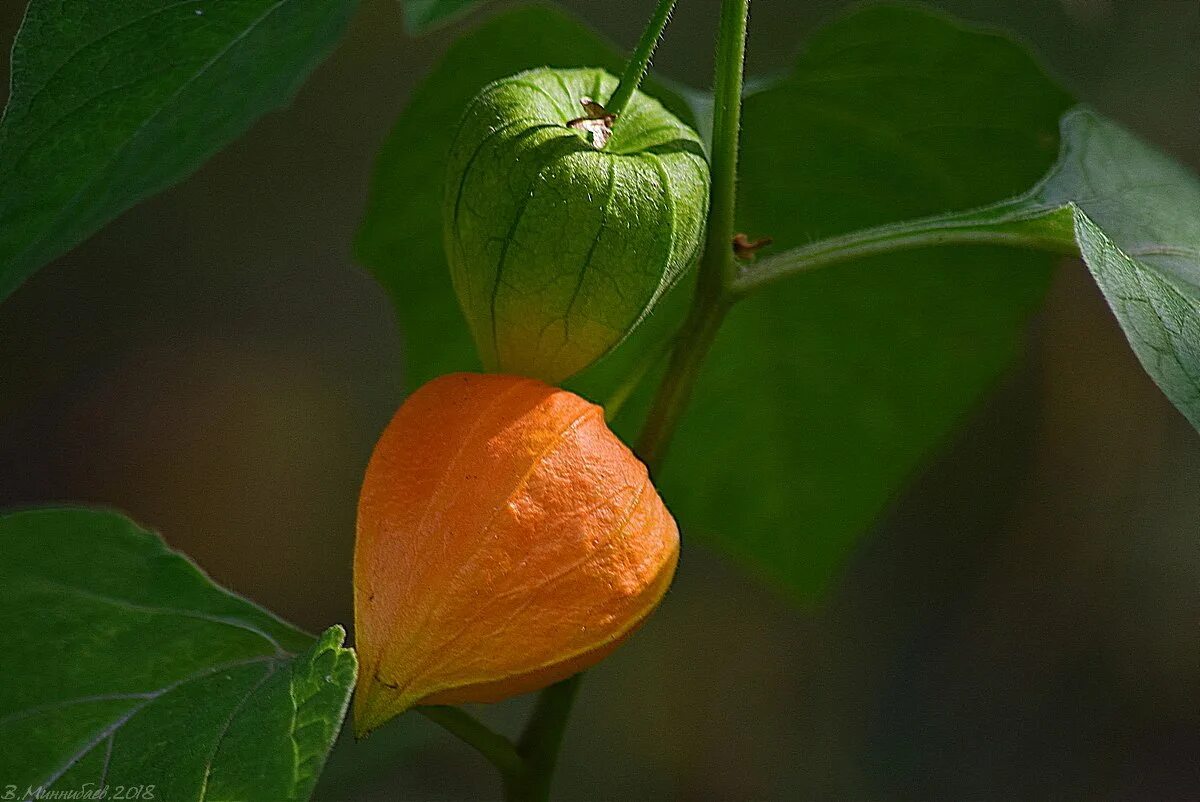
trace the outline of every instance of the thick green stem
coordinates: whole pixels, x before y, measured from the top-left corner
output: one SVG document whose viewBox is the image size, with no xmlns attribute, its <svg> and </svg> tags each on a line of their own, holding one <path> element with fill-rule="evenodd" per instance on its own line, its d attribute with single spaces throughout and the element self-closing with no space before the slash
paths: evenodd
<svg viewBox="0 0 1200 802">
<path fill-rule="evenodd" d="M 713 121 L 711 202 L 708 221 L 706 249 L 700 266 L 700 282 L 713 286 L 703 287 L 697 298 L 697 303 L 711 303 L 722 296 L 734 277 L 733 241 L 735 225 L 745 51 L 750 0 L 723 0 L 717 45 Z"/>
<path fill-rule="evenodd" d="M 621 77 L 618 87 L 608 102 L 605 110 L 618 118 L 628 105 L 646 75 L 655 51 L 671 16 L 677 0 L 659 0 L 657 7 Z"/>
<path fill-rule="evenodd" d="M 872 228 L 825 240 L 770 256 L 747 268 L 736 278 L 733 288 L 738 296 L 745 295 L 797 274 L 882 253 L 951 244 L 999 245 L 1043 250 L 1066 255 L 1077 255 L 1078 248 L 1074 234 L 1072 209 L 1068 206 L 1050 207 L 1034 198 L 1023 197 L 983 208 Z"/>
<path fill-rule="evenodd" d="M 718 34 L 714 96 L 712 163 L 712 185 L 706 245 L 699 269 L 696 292 L 688 318 L 680 332 L 669 365 L 647 417 L 636 451 L 654 472 L 660 466 L 677 424 L 690 398 L 702 364 L 715 338 L 734 297 L 733 286 L 737 273 L 733 249 L 735 222 L 744 65 L 749 6 L 749 0 L 724 0 Z"/>
<path fill-rule="evenodd" d="M 505 798 L 507 802 L 545 802 L 549 799 L 550 789 L 564 733 L 582 678 L 581 673 L 543 689 L 516 750 L 523 762 L 524 771 L 519 774 L 505 776 Z"/>
</svg>

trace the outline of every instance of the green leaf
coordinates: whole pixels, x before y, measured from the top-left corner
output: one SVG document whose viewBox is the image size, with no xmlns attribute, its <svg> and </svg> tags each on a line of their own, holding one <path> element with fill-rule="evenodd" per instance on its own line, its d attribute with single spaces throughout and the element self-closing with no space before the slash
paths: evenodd
<svg viewBox="0 0 1200 802">
<path fill-rule="evenodd" d="M 472 9 L 482 4 L 483 0 L 406 0 L 404 7 L 404 17 L 407 30 L 414 35 L 420 35 L 465 15 Z"/>
<path fill-rule="evenodd" d="M 721 332 L 665 465 L 661 489 L 688 532 L 715 542 L 768 582 L 799 598 L 812 598 L 825 587 L 861 535 L 997 379 L 1020 346 L 1023 324 L 1045 294 L 1052 258 L 999 248 L 959 247 L 877 256 L 795 277 L 753 296 L 735 308 Z M 810 43 L 790 77 L 748 99 L 745 110 L 738 226 L 752 237 L 770 235 L 780 250 L 890 222 L 983 205 L 1029 188 L 1052 164 L 1057 148 L 1057 120 L 1070 101 L 1022 49 L 1007 40 L 913 8 L 887 5 L 860 10 L 829 25 Z"/>
<path fill-rule="evenodd" d="M 479 361 L 455 295 L 442 243 L 442 203 L 451 137 L 470 100 L 491 81 L 538 66 L 570 67 L 597 66 L 619 72 L 623 62 L 615 50 L 561 11 L 537 6 L 500 15 L 455 42 L 435 70 L 415 92 L 386 141 L 376 165 L 366 215 L 356 243 L 356 258 L 370 269 L 394 300 L 405 337 L 408 382 L 415 387 L 437 376 L 458 370 L 479 370 Z M 579 378 L 579 382 L 605 393 L 645 347 L 670 331 L 674 320 L 655 315 L 638 329 L 618 352 Z M 650 80 L 646 90 L 687 123 L 693 119 L 687 103 Z"/>
<path fill-rule="evenodd" d="M 0 299 L 4 298 L 39 267 L 77 244 L 128 207 L 182 179 L 267 110 L 286 104 L 308 73 L 331 48 L 355 8 L 354 0 L 32 0 L 13 50 L 11 95 L 0 126 Z"/>
<path fill-rule="evenodd" d="M 1054 207 L 1069 205 L 1075 209 L 1075 233 L 1082 254 L 1145 369 L 1192 424 L 1200 430 L 1200 179 L 1113 122 L 1082 107 L 1063 117 L 1063 153 L 1055 169 L 1032 195 L 1032 200 Z"/>
<path fill-rule="evenodd" d="M 1061 122 L 1062 149 L 1059 160 L 1045 178 L 1023 195 L 986 207 L 881 226 L 785 251 L 762 261 L 739 277 L 740 291 L 757 291 L 781 279 L 860 255 L 936 242 L 1007 242 L 1082 255 L 1105 294 L 1144 367 L 1192 424 L 1200 429 L 1200 179 L 1112 121 L 1082 106 L 1065 113 Z"/>
<path fill-rule="evenodd" d="M 153 799 L 307 800 L 342 722 L 357 669 L 353 652 L 341 647 L 344 631 L 336 626 L 315 640 L 212 582 L 185 558 L 165 547 L 161 540 L 114 513 L 74 509 L 45 509 L 0 516 L 0 627 L 8 636 L 0 663 L 0 784 L 15 785 L 24 800 L 27 788 L 66 792 L 117 786 L 153 786 Z"/>
</svg>

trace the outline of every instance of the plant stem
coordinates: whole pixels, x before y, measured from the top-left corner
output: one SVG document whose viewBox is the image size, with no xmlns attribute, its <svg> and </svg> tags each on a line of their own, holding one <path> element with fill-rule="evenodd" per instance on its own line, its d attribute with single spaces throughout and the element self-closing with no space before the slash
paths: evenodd
<svg viewBox="0 0 1200 802">
<path fill-rule="evenodd" d="M 653 472 L 659 468 L 677 424 L 690 398 L 702 364 L 734 299 L 733 286 L 737 273 L 733 250 L 746 38 L 750 0 L 724 0 L 718 32 L 714 94 L 712 160 L 712 184 L 705 251 L 700 264 L 696 292 L 689 315 L 680 332 L 669 365 L 651 407 L 635 450 Z"/>
<path fill-rule="evenodd" d="M 1070 206 L 1050 207 L 1032 197 L 1023 197 L 979 209 L 871 228 L 824 240 L 767 257 L 741 272 L 732 288 L 740 297 L 796 274 L 881 253 L 949 244 L 984 244 L 1031 248 L 1069 255 L 1078 253 L 1073 227 L 1073 212 Z"/>
<path fill-rule="evenodd" d="M 515 776 L 524 773 L 524 762 L 517 750 L 507 738 L 495 732 L 461 709 L 450 706 L 427 706 L 415 708 L 418 712 L 474 748 L 496 767 L 503 777 Z"/>
<path fill-rule="evenodd" d="M 670 19 L 676 0 L 659 0 L 656 9 L 623 73 L 617 88 L 605 107 L 606 111 L 619 119 L 633 97 L 645 76 L 657 46 Z"/>
<path fill-rule="evenodd" d="M 524 771 L 518 774 L 505 776 L 505 799 L 509 802 L 546 802 L 549 798 L 550 788 L 567 722 L 582 679 L 582 674 L 577 674 L 544 689 L 539 696 L 534 710 L 517 747 L 517 752 L 523 762 Z"/>
<path fill-rule="evenodd" d="M 697 296 L 699 302 L 711 302 L 722 295 L 734 278 L 733 240 L 735 224 L 744 67 L 749 6 L 750 0 L 724 0 L 718 32 L 714 94 L 712 160 L 712 184 L 706 247 L 700 267 L 700 281 L 719 286 L 720 290 L 707 288 Z"/>
</svg>

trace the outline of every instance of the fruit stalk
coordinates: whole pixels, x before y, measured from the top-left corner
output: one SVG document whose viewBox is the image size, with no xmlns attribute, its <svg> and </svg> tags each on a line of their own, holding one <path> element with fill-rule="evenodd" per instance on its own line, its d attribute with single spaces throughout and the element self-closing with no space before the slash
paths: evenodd
<svg viewBox="0 0 1200 802">
<path fill-rule="evenodd" d="M 618 124 L 621 115 L 639 87 L 647 72 L 654 53 L 673 12 L 677 0 L 660 0 L 657 7 L 621 77 L 619 84 L 606 106 L 606 111 L 615 117 Z"/>
<path fill-rule="evenodd" d="M 508 738 L 491 730 L 469 714 L 457 707 L 437 705 L 416 708 L 418 712 L 474 748 L 490 762 L 507 781 L 525 772 L 525 762 Z"/>
<path fill-rule="evenodd" d="M 563 736 L 583 674 L 577 674 L 543 690 L 516 750 L 523 760 L 524 772 L 505 776 L 505 802 L 546 802 L 550 795 L 550 788 Z"/>
</svg>

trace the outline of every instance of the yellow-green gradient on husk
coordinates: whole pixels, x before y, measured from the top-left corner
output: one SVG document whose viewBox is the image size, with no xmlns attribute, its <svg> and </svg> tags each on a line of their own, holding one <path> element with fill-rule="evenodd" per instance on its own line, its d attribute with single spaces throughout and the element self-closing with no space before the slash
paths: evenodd
<svg viewBox="0 0 1200 802">
<path fill-rule="evenodd" d="M 695 261 L 702 245 L 709 195 L 709 165 L 699 136 L 654 99 L 638 91 L 601 150 L 593 145 L 589 135 L 567 124 L 585 115 L 582 99 L 606 100 L 616 88 L 617 79 L 601 69 L 539 69 L 490 83 L 470 104 L 451 145 L 444 209 L 444 241 L 455 289 L 486 369 L 558 383 L 587 367 L 622 341 Z"/>
</svg>

